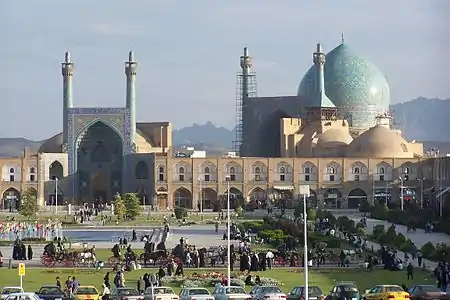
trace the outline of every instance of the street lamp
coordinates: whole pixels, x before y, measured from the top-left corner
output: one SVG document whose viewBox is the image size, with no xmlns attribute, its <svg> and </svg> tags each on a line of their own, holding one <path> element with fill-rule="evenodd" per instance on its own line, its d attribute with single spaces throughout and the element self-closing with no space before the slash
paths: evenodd
<svg viewBox="0 0 450 300">
<path fill-rule="evenodd" d="M 423 209 L 423 205 L 424 189 L 423 187 L 425 178 L 424 176 L 423 178 L 416 179 L 420 182 L 420 209 Z"/>
<path fill-rule="evenodd" d="M 308 227 L 307 226 L 307 199 L 310 195 L 310 189 L 309 185 L 303 185 L 299 186 L 299 194 L 303 195 L 303 214 L 304 236 L 304 277 L 305 275 L 304 282 L 305 280 L 304 289 L 305 293 L 304 298 L 304 300 L 308 300 L 309 298 L 309 291 L 308 293 L 309 287 L 308 288 L 309 283 L 308 260 L 308 252 L 307 231 Z"/>
<path fill-rule="evenodd" d="M 55 215 L 57 215 L 58 211 L 58 177 L 56 177 L 54 178 L 55 182 Z"/>
<path fill-rule="evenodd" d="M 227 285 L 231 287 L 231 255 L 230 250 L 231 246 L 230 231 L 230 185 L 231 177 L 230 175 L 226 175 L 227 187 Z"/>
<path fill-rule="evenodd" d="M 404 208 L 404 196 L 403 183 L 404 179 L 403 181 L 403 176 L 399 176 L 400 183 L 400 187 L 401 191 L 400 190 L 401 204 L 400 202 L 401 206 L 401 209 L 403 212 Z"/>
<path fill-rule="evenodd" d="M 202 178 L 200 177 L 198 177 L 200 191 L 199 194 L 199 202 L 200 206 L 199 206 L 201 216 L 203 219 L 203 193 L 202 182 Z"/>
</svg>

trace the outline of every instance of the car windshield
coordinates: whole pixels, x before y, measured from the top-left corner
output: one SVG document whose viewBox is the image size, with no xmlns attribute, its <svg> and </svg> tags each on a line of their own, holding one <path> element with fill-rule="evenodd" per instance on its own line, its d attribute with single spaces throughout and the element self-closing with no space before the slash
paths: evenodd
<svg viewBox="0 0 450 300">
<path fill-rule="evenodd" d="M 358 292 L 358 289 L 356 287 L 350 286 L 342 286 L 342 290 L 345 292 Z"/>
<path fill-rule="evenodd" d="M 442 291 L 438 288 L 434 286 L 428 285 L 424 286 L 419 286 L 419 289 L 420 291 L 425 293 L 430 292 L 440 292 Z"/>
<path fill-rule="evenodd" d="M 139 292 L 135 289 L 118 289 L 117 294 L 120 296 L 139 296 Z"/>
<path fill-rule="evenodd" d="M 98 291 L 93 287 L 78 287 L 77 291 L 76 292 L 77 295 L 94 295 L 98 294 Z"/>
<path fill-rule="evenodd" d="M 243 288 L 239 287 L 229 287 L 231 288 L 226 288 L 226 294 L 246 294 L 245 290 Z"/>
<path fill-rule="evenodd" d="M 57 287 L 41 287 L 40 291 L 39 289 L 39 294 L 48 295 L 57 295 L 61 294 L 61 290 Z"/>
<path fill-rule="evenodd" d="M 385 286 L 385 291 L 388 292 L 404 292 L 404 290 L 399 286 L 387 286 L 386 288 Z"/>
<path fill-rule="evenodd" d="M 189 291 L 189 295 L 209 295 L 209 291 L 206 289 L 190 289 Z"/>
<path fill-rule="evenodd" d="M 13 293 L 18 293 L 22 292 L 22 289 L 18 287 L 7 287 L 3 288 L 3 289 L 1 293 L 4 295 L 5 295 Z"/>
<path fill-rule="evenodd" d="M 154 291 L 155 294 L 175 294 L 172 288 L 166 287 L 153 287 L 153 290 L 151 286 L 144 292 L 147 294 L 152 294 L 152 291 Z"/>
<path fill-rule="evenodd" d="M 268 293 L 266 294 L 273 293 L 282 293 L 282 291 L 277 287 L 266 286 L 265 288 L 264 286 L 262 287 L 257 288 L 256 293 Z"/>
</svg>

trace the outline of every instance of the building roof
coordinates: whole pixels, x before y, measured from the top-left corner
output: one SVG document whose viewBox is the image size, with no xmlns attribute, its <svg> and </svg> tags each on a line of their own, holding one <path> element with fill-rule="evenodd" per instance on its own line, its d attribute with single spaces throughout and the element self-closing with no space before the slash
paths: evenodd
<svg viewBox="0 0 450 300">
<path fill-rule="evenodd" d="M 414 154 L 408 150 L 408 144 L 398 133 L 383 126 L 379 125 L 371 128 L 363 133 L 352 142 L 348 147 L 346 156 L 357 157 L 386 158 L 386 157 L 393 158 L 410 158 L 414 156 Z"/>
<path fill-rule="evenodd" d="M 348 128 L 349 127 L 344 127 L 346 128 L 331 128 L 326 131 L 320 135 L 317 141 L 317 145 L 323 147 L 332 147 L 348 145 L 353 141 L 353 139 L 349 133 Z"/>
</svg>

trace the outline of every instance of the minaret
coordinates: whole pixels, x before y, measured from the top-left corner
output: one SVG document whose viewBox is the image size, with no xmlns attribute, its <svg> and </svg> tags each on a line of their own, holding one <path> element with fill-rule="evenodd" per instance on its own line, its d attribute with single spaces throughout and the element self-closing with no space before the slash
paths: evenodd
<svg viewBox="0 0 450 300">
<path fill-rule="evenodd" d="M 252 57 L 249 56 L 247 47 L 244 47 L 244 55 L 240 57 L 240 66 L 242 70 L 242 99 L 248 98 L 249 94 L 249 76 L 251 71 L 252 63 Z"/>
<path fill-rule="evenodd" d="M 130 111 L 130 132 L 131 142 L 133 143 L 135 142 L 136 128 L 136 110 L 135 106 L 136 98 L 135 100 L 136 92 L 136 76 L 137 64 L 134 60 L 134 56 L 132 51 L 130 50 L 128 60 L 125 64 L 126 84 L 126 106 Z"/>
<path fill-rule="evenodd" d="M 74 72 L 74 64 L 71 60 L 71 56 L 69 52 L 65 52 L 65 61 L 61 64 L 61 69 L 63 80 L 63 147 L 66 147 L 68 142 L 68 130 L 69 126 L 68 121 L 68 110 L 73 107 L 72 79 Z"/>
</svg>

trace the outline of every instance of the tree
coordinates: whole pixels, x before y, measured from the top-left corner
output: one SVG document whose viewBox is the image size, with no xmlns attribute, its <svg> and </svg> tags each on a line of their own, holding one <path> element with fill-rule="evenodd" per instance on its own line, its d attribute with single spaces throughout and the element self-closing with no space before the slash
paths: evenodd
<svg viewBox="0 0 450 300">
<path fill-rule="evenodd" d="M 114 213 L 117 217 L 118 220 L 124 220 L 124 217 L 126 213 L 126 207 L 123 199 L 122 199 L 121 195 L 117 193 L 114 197 Z"/>
<path fill-rule="evenodd" d="M 126 215 L 128 219 L 132 219 L 133 220 L 140 214 L 141 210 L 140 204 L 140 200 L 137 194 L 135 193 L 128 193 L 124 194 L 124 202 L 126 210 Z"/>
<path fill-rule="evenodd" d="M 38 208 L 36 196 L 28 191 L 22 195 L 22 197 L 20 207 L 20 214 L 26 217 L 30 218 L 37 215 L 38 209 Z"/>
</svg>

